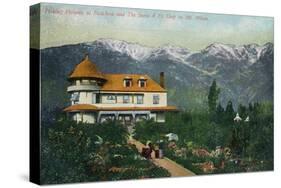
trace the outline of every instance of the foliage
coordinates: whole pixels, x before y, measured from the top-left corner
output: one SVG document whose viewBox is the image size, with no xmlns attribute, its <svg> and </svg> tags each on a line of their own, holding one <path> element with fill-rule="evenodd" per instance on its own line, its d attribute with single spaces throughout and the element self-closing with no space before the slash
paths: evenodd
<svg viewBox="0 0 281 188">
<path fill-rule="evenodd" d="M 217 88 L 216 81 L 217 80 L 213 80 L 212 84 L 209 90 L 208 97 L 208 103 L 209 111 L 210 113 L 214 113 L 216 109 L 217 105 L 217 103 L 220 91 L 220 88 Z"/>
<path fill-rule="evenodd" d="M 260 170 L 273 170 L 273 106 L 271 102 L 249 104 L 248 106 L 239 105 L 238 111 L 242 120 L 239 122 L 234 122 L 233 118 L 237 112 L 234 111 L 231 100 L 224 109 L 219 103 L 216 109 L 214 116 L 215 118 L 211 120 L 208 111 L 184 111 L 177 113 L 166 114 L 166 122 L 161 124 L 150 121 L 142 122 L 136 125 L 135 137 L 145 143 L 148 139 L 155 143 L 160 139 L 165 139 L 163 135 L 170 133 L 174 133 L 178 135 L 179 141 L 176 143 L 178 148 L 184 147 L 188 149 L 199 148 L 206 148 L 208 151 L 215 150 L 216 146 L 226 147 L 230 147 L 232 154 L 232 158 L 244 161 L 244 166 L 233 164 L 233 162 L 225 162 L 225 168 L 215 170 L 214 173 L 230 172 L 242 172 Z M 196 167 L 192 166 L 192 163 L 209 160 L 215 164 L 219 163 L 216 158 L 206 159 L 198 159 L 196 156 L 190 155 L 185 159 L 175 156 L 173 152 L 166 148 L 164 152 L 167 156 L 191 170 L 202 175 L 203 172 Z M 245 121 L 247 116 L 249 116 L 249 122 Z"/>
<path fill-rule="evenodd" d="M 228 101 L 227 105 L 226 106 L 225 113 L 223 114 L 224 116 L 224 121 L 227 123 L 231 124 L 233 123 L 233 119 L 235 115 L 235 113 L 233 107 L 232 101 Z"/>
<path fill-rule="evenodd" d="M 170 149 L 166 150 L 165 149 L 165 153 L 166 157 L 167 157 L 181 165 L 186 168 L 190 170 L 194 173 L 198 175 L 203 174 L 204 174 L 202 170 L 196 166 L 193 165 L 193 163 L 198 163 L 205 162 L 206 160 L 206 158 L 194 156 L 195 155 L 190 155 L 186 158 L 184 158 L 176 156 L 174 152 Z"/>
<path fill-rule="evenodd" d="M 224 119 L 221 117 L 224 117 L 225 111 L 221 104 L 219 103 L 216 109 L 216 112 L 214 116 L 215 116 L 215 120 L 214 118 L 215 123 L 219 123 L 217 124 L 223 123 Z"/>
<path fill-rule="evenodd" d="M 155 177 L 163 177 L 170 176 L 166 170 L 158 167 L 149 161 L 141 157 L 135 147 L 127 144 L 128 133 L 126 128 L 117 122 L 109 122 L 101 124 L 92 124 L 78 123 L 62 118 L 61 118 L 52 125 L 42 127 L 41 168 L 41 184 L 66 183 L 76 182 L 97 181 L 114 180 L 132 178 L 143 178 L 144 175 L 146 178 Z M 119 171 L 113 170 L 111 170 L 118 167 Z"/>
<path fill-rule="evenodd" d="M 167 129 L 164 124 L 155 122 L 152 120 L 149 120 L 145 121 L 137 122 L 135 127 L 136 127 L 134 135 L 135 138 L 143 143 L 145 143 L 148 141 L 156 142 L 158 140 L 163 139 L 164 136 Z M 164 131 L 159 131 L 159 130 L 163 130 Z"/>
</svg>

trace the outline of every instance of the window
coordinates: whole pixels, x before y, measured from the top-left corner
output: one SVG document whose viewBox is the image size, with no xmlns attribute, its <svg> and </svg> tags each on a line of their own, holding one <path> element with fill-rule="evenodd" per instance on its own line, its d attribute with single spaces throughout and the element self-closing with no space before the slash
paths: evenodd
<svg viewBox="0 0 281 188">
<path fill-rule="evenodd" d="M 139 87 L 145 87 L 146 85 L 146 81 L 144 80 L 139 80 Z"/>
<path fill-rule="evenodd" d="M 76 80 L 75 83 L 76 85 L 80 85 L 80 80 Z"/>
<path fill-rule="evenodd" d="M 75 92 L 71 94 L 71 100 L 75 105 L 79 100 L 79 92 Z"/>
<path fill-rule="evenodd" d="M 81 84 L 84 85 L 88 85 L 89 84 L 89 80 L 82 80 Z"/>
<path fill-rule="evenodd" d="M 147 79 L 145 77 L 141 76 L 138 81 L 138 86 L 141 87 L 146 87 L 146 81 Z"/>
<path fill-rule="evenodd" d="M 127 80 L 123 81 L 125 82 L 125 87 L 130 87 L 131 85 L 131 80 Z"/>
<path fill-rule="evenodd" d="M 127 77 L 125 78 L 124 79 L 124 87 L 131 87 L 132 85 L 132 79 L 133 78 Z"/>
<path fill-rule="evenodd" d="M 159 104 L 159 99 L 160 99 L 159 95 L 153 95 L 153 104 Z"/>
<path fill-rule="evenodd" d="M 89 80 L 89 85 L 97 86 L 97 81 L 95 80 Z"/>
<path fill-rule="evenodd" d="M 107 98 L 107 100 L 116 100 L 116 96 L 112 95 L 108 95 Z"/>
<path fill-rule="evenodd" d="M 102 103 L 108 103 L 113 104 L 111 103 L 116 103 L 117 102 L 116 98 L 117 100 L 117 96 L 116 96 L 112 94 L 110 95 L 106 95 L 104 96 L 106 100 Z"/>
<path fill-rule="evenodd" d="M 124 95 L 123 98 L 123 103 L 130 103 L 130 99 L 129 95 Z"/>
<path fill-rule="evenodd" d="M 126 80 L 125 83 L 125 87 L 130 87 L 131 84 L 130 83 L 131 81 L 130 80 Z"/>
<path fill-rule="evenodd" d="M 138 95 L 137 98 L 137 104 L 143 104 L 143 96 L 142 95 Z"/>
</svg>

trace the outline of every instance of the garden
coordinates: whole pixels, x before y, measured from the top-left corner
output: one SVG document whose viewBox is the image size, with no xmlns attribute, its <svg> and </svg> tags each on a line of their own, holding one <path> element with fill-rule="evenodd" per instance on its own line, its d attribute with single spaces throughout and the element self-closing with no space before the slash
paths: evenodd
<svg viewBox="0 0 281 188">
<path fill-rule="evenodd" d="M 231 101 L 230 100 L 224 108 L 218 101 L 219 95 L 219 89 L 214 81 L 210 89 L 208 97 L 208 103 L 204 109 L 191 111 L 184 111 L 166 114 L 166 123 L 157 123 L 151 120 L 136 123 L 134 138 L 144 143 L 150 141 L 156 145 L 161 141 L 164 141 L 164 155 L 197 174 L 212 174 L 223 173 L 246 172 L 273 170 L 273 105 L 269 102 L 257 103 L 250 103 L 246 106 L 240 104 L 235 111 Z M 167 136 L 171 134 L 177 135 L 177 139 L 171 140 Z"/>
<path fill-rule="evenodd" d="M 150 161 L 142 157 L 138 152 L 134 145 L 127 144 L 128 133 L 125 127 L 117 122 L 108 122 L 101 124 L 89 124 L 81 123 L 77 124 L 76 122 L 68 120 L 61 116 L 53 125 L 42 127 L 41 134 L 42 134 L 41 163 L 41 178 L 42 184 L 70 183 L 75 182 L 101 181 L 150 178 L 163 177 L 169 177 L 170 175 L 168 171 L 155 165 Z"/>
</svg>

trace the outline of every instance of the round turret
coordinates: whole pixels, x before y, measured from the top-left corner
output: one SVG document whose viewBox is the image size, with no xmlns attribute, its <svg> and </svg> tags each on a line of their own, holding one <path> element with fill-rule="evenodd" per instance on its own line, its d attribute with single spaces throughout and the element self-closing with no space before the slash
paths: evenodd
<svg viewBox="0 0 281 188">
<path fill-rule="evenodd" d="M 73 81 L 73 80 L 82 79 L 94 79 L 98 81 L 106 81 L 106 79 L 101 72 L 97 69 L 96 65 L 92 63 L 89 59 L 88 54 L 86 54 L 85 58 L 77 65 L 68 78 L 68 80 Z"/>
</svg>

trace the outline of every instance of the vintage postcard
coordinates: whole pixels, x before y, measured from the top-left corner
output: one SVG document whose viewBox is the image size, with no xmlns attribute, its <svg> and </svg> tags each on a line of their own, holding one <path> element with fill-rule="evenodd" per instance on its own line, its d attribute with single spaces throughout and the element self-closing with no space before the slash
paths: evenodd
<svg viewBox="0 0 281 188">
<path fill-rule="evenodd" d="M 31 122 L 30 127 L 31 135 L 31 181 L 40 184 L 50 184 L 154 178 L 265 171 L 274 170 L 273 143 L 273 103 L 274 19 L 270 17 L 249 16 L 141 9 L 46 3 L 41 3 L 30 7 Z"/>
</svg>

